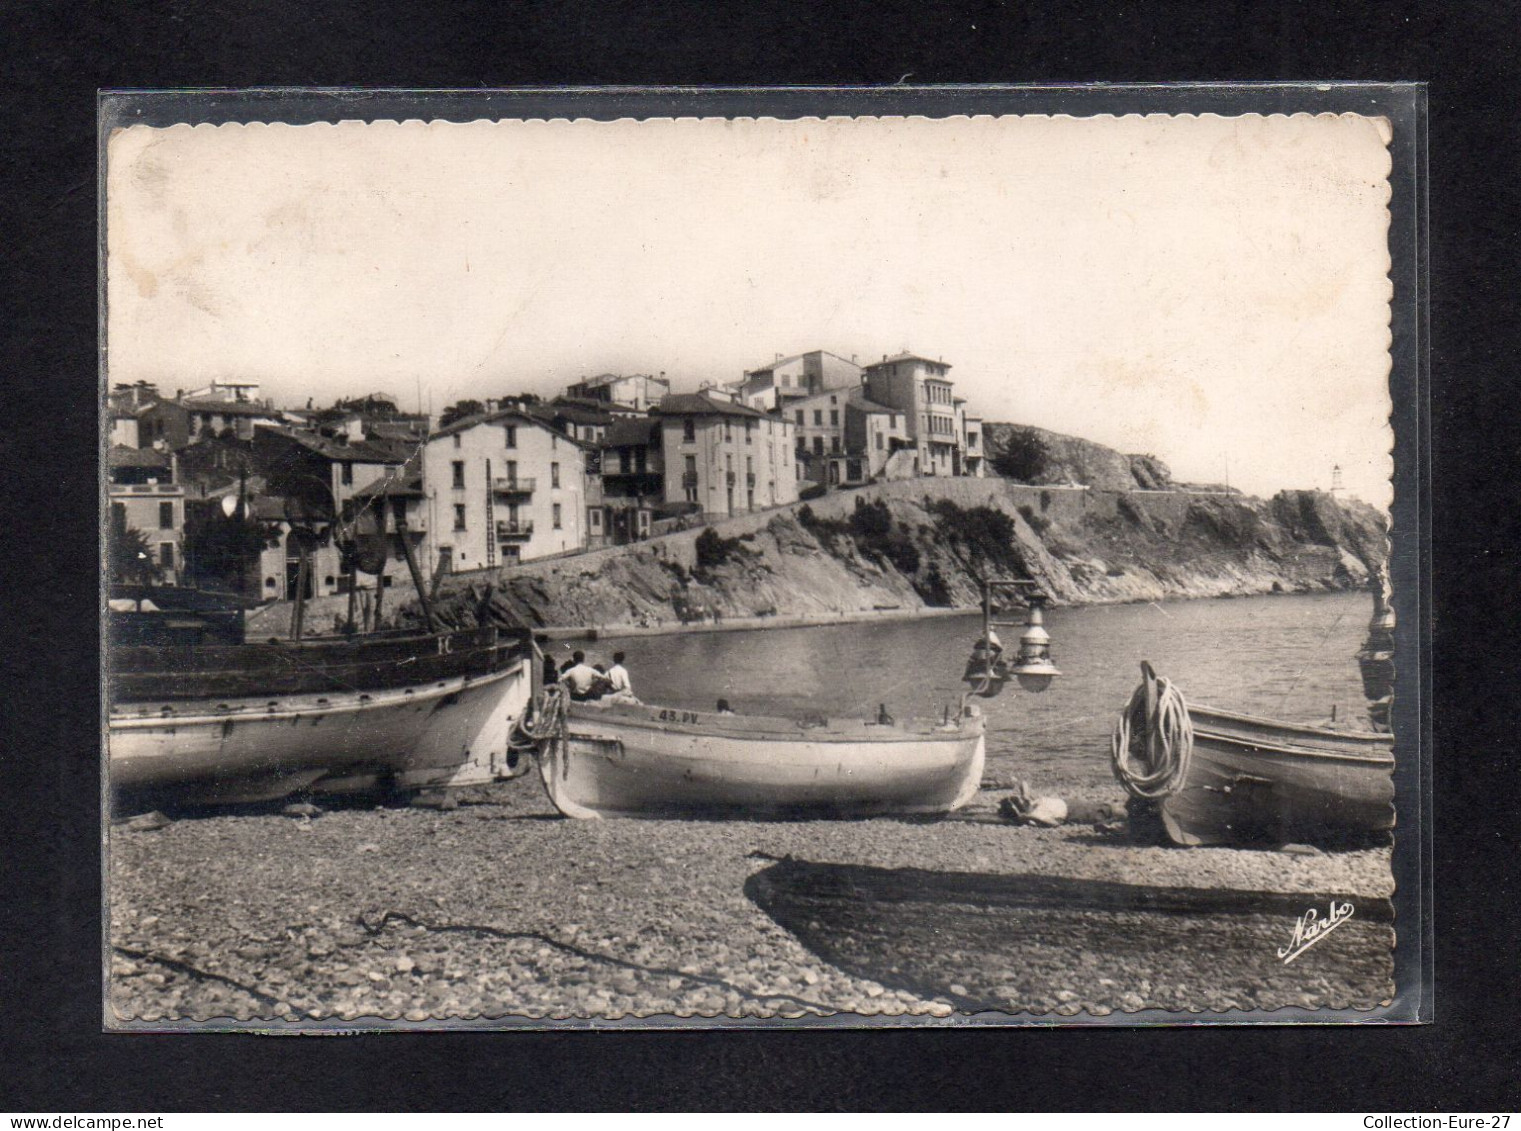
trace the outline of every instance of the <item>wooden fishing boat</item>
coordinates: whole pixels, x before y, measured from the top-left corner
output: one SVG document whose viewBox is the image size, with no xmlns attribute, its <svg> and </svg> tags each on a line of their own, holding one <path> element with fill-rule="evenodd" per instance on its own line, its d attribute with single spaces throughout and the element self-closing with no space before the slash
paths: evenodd
<svg viewBox="0 0 1521 1131">
<path fill-rule="evenodd" d="M 1146 841 L 1164 840 L 1183 846 L 1255 843 L 1336 843 L 1364 839 L 1394 827 L 1393 748 L 1390 734 L 1300 725 L 1186 704 L 1176 688 L 1143 664 L 1143 680 L 1116 726 L 1111 750 L 1114 773 L 1131 797 L 1129 808 L 1133 834 Z"/>
<path fill-rule="evenodd" d="M 226 640 L 228 629 L 208 618 L 179 613 L 166 616 L 167 643 L 126 644 L 112 649 L 108 741 L 110 785 L 118 797 L 188 803 L 250 802 L 276 799 L 296 792 L 339 793 L 377 788 L 415 789 L 470 784 L 525 771 L 527 765 L 509 745 L 509 731 L 531 698 L 529 634 L 490 627 L 451 632 L 400 632 L 261 643 L 202 642 Z M 145 639 L 139 613 L 135 617 L 134 639 Z"/>
<path fill-rule="evenodd" d="M 944 814 L 963 806 L 978 792 L 985 759 L 984 718 L 974 706 L 939 723 L 844 720 L 804 720 L 703 712 L 612 701 L 561 702 L 555 726 L 540 729 L 540 771 L 552 802 L 568 817 L 859 817 L 888 814 Z"/>
</svg>

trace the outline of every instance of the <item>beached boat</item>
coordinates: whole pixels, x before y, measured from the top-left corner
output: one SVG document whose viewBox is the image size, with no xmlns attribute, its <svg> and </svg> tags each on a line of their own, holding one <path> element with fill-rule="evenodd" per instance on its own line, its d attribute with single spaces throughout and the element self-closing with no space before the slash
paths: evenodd
<svg viewBox="0 0 1521 1131">
<path fill-rule="evenodd" d="M 785 718 L 654 706 L 616 698 L 575 702 L 560 684 L 546 690 L 521 728 L 521 743 L 538 752 L 541 775 L 551 800 L 562 813 L 573 818 L 646 817 L 852 818 L 885 815 L 940 815 L 963 807 L 978 793 L 985 762 L 985 718 L 971 698 L 996 696 L 1011 678 L 1030 691 L 1045 690 L 1057 675 L 1040 613 L 1041 593 L 1032 581 L 983 581 L 983 631 L 965 677 L 970 689 L 938 719 L 895 721 L 882 706 L 872 719 Z M 994 594 L 1022 594 L 1030 613 L 1014 663 L 989 650 Z"/>
<path fill-rule="evenodd" d="M 1176 688 L 1143 663 L 1143 680 L 1116 725 L 1110 752 L 1115 775 L 1130 795 L 1131 828 L 1138 839 L 1188 846 L 1250 843 L 1339 842 L 1362 840 L 1394 827 L 1393 752 L 1390 734 L 1300 725 L 1186 704 Z"/>
<path fill-rule="evenodd" d="M 471 784 L 523 772 L 528 766 L 508 744 L 509 731 L 531 697 L 529 636 L 492 627 L 453 632 L 396 632 L 259 643 L 228 643 L 237 636 L 221 617 L 166 612 L 159 637 L 176 642 L 124 644 L 111 650 L 108 738 L 110 786 L 118 797 L 187 803 L 261 802 L 303 792 L 332 794 L 380 788 L 415 789 Z M 141 613 L 112 616 L 125 639 L 147 640 Z"/>
<path fill-rule="evenodd" d="M 765 817 L 859 817 L 886 814 L 941 814 L 960 808 L 978 792 L 985 759 L 984 718 L 975 707 L 937 723 L 848 720 L 807 720 L 711 713 L 612 701 L 562 702 L 560 721 L 540 744 L 540 772 L 551 800 L 564 815 L 575 818 L 728 816 Z"/>
</svg>

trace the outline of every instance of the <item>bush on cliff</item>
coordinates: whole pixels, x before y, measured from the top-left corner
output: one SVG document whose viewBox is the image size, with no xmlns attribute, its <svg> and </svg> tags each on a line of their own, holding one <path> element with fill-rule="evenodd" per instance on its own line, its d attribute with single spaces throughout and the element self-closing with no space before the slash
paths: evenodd
<svg viewBox="0 0 1521 1131">
<path fill-rule="evenodd" d="M 706 575 L 719 566 L 732 561 L 742 561 L 747 550 L 738 538 L 724 538 L 711 528 L 707 528 L 695 541 L 695 561 L 694 575 Z"/>
<path fill-rule="evenodd" d="M 1049 458 L 1049 449 L 1040 436 L 1032 430 L 1015 428 L 1010 430 L 1001 448 L 992 456 L 990 463 L 994 471 L 1000 476 L 1021 482 L 1031 482 L 1038 478 L 1046 468 Z"/>
<path fill-rule="evenodd" d="M 1000 573 L 1021 577 L 1029 577 L 1018 543 L 1014 519 L 1003 511 L 983 505 L 963 508 L 948 500 L 927 500 L 927 508 L 935 520 L 935 529 L 938 540 L 960 558 L 974 572 L 985 576 Z"/>
<path fill-rule="evenodd" d="M 819 516 L 806 504 L 798 509 L 798 521 L 826 546 L 832 549 L 842 549 L 841 542 L 848 540 L 860 556 L 881 565 L 889 565 L 901 573 L 911 575 L 919 571 L 920 554 L 906 527 L 894 524 L 891 512 L 883 500 L 868 502 L 858 497 L 849 519 L 828 519 Z"/>
</svg>

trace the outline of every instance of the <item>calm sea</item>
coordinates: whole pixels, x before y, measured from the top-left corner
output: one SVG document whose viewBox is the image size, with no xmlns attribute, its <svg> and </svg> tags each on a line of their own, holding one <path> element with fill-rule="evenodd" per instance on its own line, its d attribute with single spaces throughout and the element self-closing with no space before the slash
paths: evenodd
<svg viewBox="0 0 1521 1131">
<path fill-rule="evenodd" d="M 1063 674 L 1045 693 L 1029 694 L 1012 684 L 996 699 L 978 701 L 989 717 L 988 775 L 999 779 L 1022 777 L 1038 789 L 1113 790 L 1107 761 L 1109 729 L 1137 682 L 1143 658 L 1178 685 L 1190 701 L 1292 721 L 1323 722 L 1336 706 L 1338 719 L 1364 721 L 1366 711 L 1355 654 L 1363 642 L 1373 605 L 1367 594 L 1273 596 L 1052 610 L 1046 616 L 1054 657 Z M 966 657 L 981 628 L 979 615 L 762 631 L 606 638 L 587 648 L 591 659 L 605 661 L 616 648 L 626 651 L 635 691 L 644 701 L 710 710 L 721 696 L 740 712 L 874 716 L 880 703 L 897 717 L 936 715 L 959 698 Z M 1013 652 L 1020 630 L 999 630 L 1006 647 Z"/>
</svg>

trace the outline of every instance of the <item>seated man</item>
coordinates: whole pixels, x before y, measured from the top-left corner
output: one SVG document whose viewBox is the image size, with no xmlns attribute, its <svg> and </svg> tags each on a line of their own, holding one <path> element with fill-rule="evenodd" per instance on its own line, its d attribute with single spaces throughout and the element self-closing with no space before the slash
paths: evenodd
<svg viewBox="0 0 1521 1131">
<path fill-rule="evenodd" d="M 606 674 L 611 687 L 611 696 L 633 700 L 630 676 L 624 665 L 625 653 L 620 650 L 613 655 L 613 662 Z"/>
<path fill-rule="evenodd" d="M 579 650 L 573 653 L 571 666 L 561 671 L 559 681 L 568 688 L 572 700 L 584 701 L 594 697 L 593 693 L 598 681 L 604 678 L 594 667 L 586 663 L 584 653 Z"/>
</svg>

